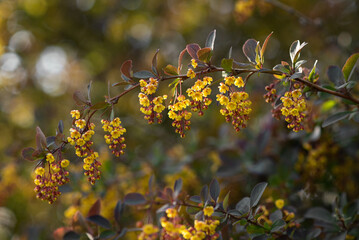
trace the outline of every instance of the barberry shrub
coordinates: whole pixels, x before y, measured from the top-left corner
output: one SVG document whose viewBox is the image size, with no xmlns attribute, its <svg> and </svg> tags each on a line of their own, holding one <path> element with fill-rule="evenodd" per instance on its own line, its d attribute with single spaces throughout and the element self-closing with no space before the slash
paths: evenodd
<svg viewBox="0 0 359 240">
<path fill-rule="evenodd" d="M 126 94 L 139 88 L 138 100 L 145 119 L 149 124 L 161 124 L 166 116 L 172 121 L 172 126 L 182 139 L 190 129 L 193 113 L 203 116 L 209 107 L 217 108 L 219 113 L 238 132 L 247 127 L 250 122 L 252 107 L 251 93 L 246 88 L 254 75 L 268 74 L 273 76 L 273 82 L 263 88 L 267 92 L 264 96 L 264 102 L 271 103 L 273 118 L 283 119 L 289 130 L 296 132 L 306 130 L 306 126 L 313 124 L 310 99 L 320 97 L 320 93 L 344 99 L 347 110 L 333 115 L 322 122 L 323 128 L 343 119 L 357 119 L 359 114 L 359 99 L 355 97 L 352 91 L 354 84 L 351 78 L 359 54 L 352 55 L 345 64 L 343 69 L 333 66 L 328 69 L 328 76 L 334 85 L 321 87 L 315 63 L 310 69 L 304 67 L 306 60 L 300 60 L 300 53 L 307 43 L 293 42 L 289 50 L 291 63 L 283 61 L 272 68 L 264 68 L 264 54 L 272 33 L 267 37 L 262 45 L 254 39 L 247 40 L 243 46 L 243 52 L 250 63 L 237 62 L 230 54 L 217 66 L 212 61 L 216 31 L 209 33 L 204 49 L 195 43 L 189 44 L 179 55 L 177 67 L 169 64 L 159 72 L 157 64 L 158 50 L 153 58 L 151 71 L 144 70 L 133 73 L 131 60 L 125 61 L 120 68 L 123 81 L 112 84 L 113 87 L 125 85 L 125 89 L 115 97 L 106 97 L 104 101 L 93 103 L 90 94 L 87 100 L 77 92 L 73 96 L 80 109 L 71 110 L 72 126 L 66 139 L 62 121 L 60 121 L 55 136 L 46 137 L 38 126 L 36 136 L 37 147 L 23 149 L 23 157 L 29 161 L 38 161 L 35 171 L 35 191 L 38 198 L 51 204 L 55 202 L 61 194 L 59 187 L 69 182 L 69 173 L 66 169 L 72 160 L 64 159 L 63 154 L 69 144 L 73 146 L 76 156 L 82 160 L 84 173 L 89 183 L 93 185 L 101 178 L 101 163 L 92 139 L 95 133 L 94 115 L 103 111 L 101 120 L 105 141 L 114 157 L 121 157 L 126 149 L 125 136 L 126 130 L 119 117 L 115 116 L 114 107 Z M 79 239 L 84 232 L 91 239 L 118 239 L 133 231 L 138 232 L 138 239 L 220 239 L 248 237 L 252 239 L 313 239 L 319 237 L 325 239 L 354 239 L 359 236 L 358 229 L 358 202 L 348 204 L 344 195 L 336 203 L 333 214 L 323 207 L 310 208 L 303 216 L 297 216 L 295 208 L 286 205 L 286 199 L 268 199 L 263 203 L 259 202 L 268 184 L 264 182 L 259 183 L 253 187 L 250 196 L 239 200 L 232 199 L 229 192 L 222 198 L 220 184 L 215 178 L 209 185 L 203 186 L 200 194 L 191 196 L 182 191 L 182 180 L 178 179 L 172 188 L 167 187 L 162 190 L 153 187 L 154 179 L 151 177 L 147 194 L 135 193 L 127 194 L 123 200 L 119 200 L 114 211 L 114 219 L 109 220 L 100 215 L 100 202 L 95 203 L 85 219 L 79 211 L 74 215 L 72 230 L 62 234 L 57 231 L 55 236 L 67 239 Z M 148 213 L 145 221 L 138 222 L 136 227 L 131 228 L 134 224 L 121 222 L 121 216 L 127 207 L 135 207 Z M 171 81 L 169 94 L 159 94 L 159 88 L 162 83 Z M 184 71 L 182 68 L 183 56 L 187 53 L 191 59 Z M 217 72 L 222 72 L 222 77 L 216 78 L 212 75 Z M 185 90 L 184 82 L 193 84 Z M 313 224 L 302 224 L 309 221 Z"/>
</svg>

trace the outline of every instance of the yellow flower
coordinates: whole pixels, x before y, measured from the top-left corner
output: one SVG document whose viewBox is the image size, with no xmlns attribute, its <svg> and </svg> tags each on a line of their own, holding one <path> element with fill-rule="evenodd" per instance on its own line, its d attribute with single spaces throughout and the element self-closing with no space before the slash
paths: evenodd
<svg viewBox="0 0 359 240">
<path fill-rule="evenodd" d="M 181 233 L 183 237 L 183 238 L 188 239 L 189 239 L 193 236 L 192 235 L 187 229 L 183 230 L 182 229 Z"/>
<path fill-rule="evenodd" d="M 63 168 L 67 168 L 65 167 L 69 166 L 69 160 L 63 159 L 61 162 L 61 167 Z"/>
<path fill-rule="evenodd" d="M 191 78 L 191 79 L 195 78 L 196 74 L 192 69 L 188 69 L 187 73 L 187 77 Z"/>
<path fill-rule="evenodd" d="M 283 199 L 279 199 L 275 201 L 275 205 L 278 209 L 282 209 L 284 206 L 284 200 Z"/>
<path fill-rule="evenodd" d="M 237 77 L 234 82 L 235 86 L 237 86 L 239 88 L 244 87 L 244 82 L 242 78 L 243 77 Z"/>
<path fill-rule="evenodd" d="M 37 167 L 35 171 L 36 175 L 38 175 L 43 176 L 45 172 L 45 169 L 42 167 L 38 167 L 38 169 Z"/>
<path fill-rule="evenodd" d="M 208 206 L 203 209 L 204 215 L 210 217 L 214 212 L 214 208 L 212 206 Z"/>
<path fill-rule="evenodd" d="M 233 84 L 235 81 L 235 80 L 234 76 L 228 76 L 230 77 L 225 77 L 224 81 L 225 79 L 225 84 L 229 86 Z"/>
<path fill-rule="evenodd" d="M 175 218 L 178 214 L 177 210 L 173 208 L 170 208 L 166 210 L 167 217 L 170 218 Z"/>
<path fill-rule="evenodd" d="M 75 121 L 76 128 L 77 127 L 81 129 L 83 129 L 86 125 L 86 121 L 83 119 L 79 119 Z"/>
<path fill-rule="evenodd" d="M 224 93 L 226 93 L 229 89 L 229 87 L 223 83 L 221 82 L 219 87 L 217 88 L 219 88 L 219 92 Z"/>
<path fill-rule="evenodd" d="M 192 68 L 196 68 L 198 65 L 195 59 L 191 59 L 191 65 L 194 67 Z"/>
<path fill-rule="evenodd" d="M 80 118 L 80 114 L 79 110 L 72 110 L 70 113 L 72 117 L 72 118 L 79 119 Z"/>
<path fill-rule="evenodd" d="M 160 230 L 152 224 L 145 224 L 142 229 L 145 234 L 150 235 L 158 232 Z"/>
<path fill-rule="evenodd" d="M 55 160 L 54 156 L 50 153 L 49 152 L 46 156 L 46 160 L 50 163 L 54 162 Z"/>
</svg>

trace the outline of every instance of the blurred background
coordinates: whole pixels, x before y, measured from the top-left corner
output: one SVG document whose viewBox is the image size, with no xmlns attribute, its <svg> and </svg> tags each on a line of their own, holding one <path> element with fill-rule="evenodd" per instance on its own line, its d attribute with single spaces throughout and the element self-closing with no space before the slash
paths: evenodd
<svg viewBox="0 0 359 240">
<path fill-rule="evenodd" d="M 338 99 L 330 98 L 322 100 L 314 99 L 311 105 L 313 111 L 311 123 L 303 133 L 292 135 L 283 122 L 271 118 L 270 105 L 263 102 L 264 87 L 272 80 L 267 76 L 254 77 L 248 87 L 253 105 L 253 113 L 246 129 L 237 134 L 219 113 L 219 108 L 213 104 L 203 117 L 193 116 L 192 128 L 185 139 L 179 139 L 167 118 L 161 126 L 147 124 L 140 112 L 136 91 L 121 98 L 115 109 L 115 114 L 121 118 L 126 129 L 127 154 L 117 159 L 110 156 L 104 143 L 98 115 L 95 142 L 104 166 L 102 181 L 92 188 L 82 176 L 80 161 L 69 147 L 67 156 L 72 162 L 71 183 L 62 189 L 61 199 L 52 206 L 35 198 L 32 172 L 36 164 L 22 159 L 21 152 L 23 147 L 35 146 L 35 127 L 40 126 L 46 136 L 54 135 L 59 120 L 63 120 L 66 130 L 71 126 L 70 110 L 77 108 L 71 96 L 77 89 L 86 94 L 86 86 L 92 81 L 92 102 L 101 101 L 107 93 L 107 84 L 121 81 L 120 66 L 126 59 L 133 59 L 134 71 L 150 70 L 152 56 L 159 49 L 159 68 L 170 64 L 177 65 L 178 54 L 187 44 L 196 42 L 203 47 L 208 34 L 215 28 L 217 32 L 213 62 L 219 64 L 232 46 L 234 60 L 246 62 L 241 49 L 247 39 L 254 38 L 262 43 L 267 35 L 274 31 L 267 50 L 265 67 L 270 68 L 284 60 L 289 61 L 289 47 L 295 39 L 309 43 L 302 52 L 302 59 L 307 59 L 306 67 L 311 68 L 317 59 L 321 83 L 327 83 L 326 68 L 330 65 L 343 65 L 348 57 L 359 50 L 359 17 L 358 0 L 197 0 L 188 1 L 178 0 L 75 0 L 71 1 L 49 0 L 0 0 L 0 239 L 50 239 L 55 228 L 68 224 L 73 214 L 78 210 L 85 213 L 99 197 L 103 202 L 102 215 L 111 218 L 114 206 L 126 193 L 134 191 L 145 192 L 148 179 L 154 173 L 160 186 L 171 185 L 181 176 L 184 181 L 184 189 L 190 193 L 198 193 L 202 185 L 217 177 L 235 200 L 248 195 L 252 187 L 259 181 L 269 181 L 268 199 L 287 198 L 289 204 L 302 203 L 304 208 L 318 202 L 328 203 L 340 192 L 346 192 L 351 200 L 358 197 L 358 124 L 347 121 L 325 129 L 318 127 L 325 116 L 344 107 Z M 123 90 L 123 86 L 111 88 L 111 97 Z M 167 84 L 161 84 L 161 91 L 168 92 Z"/>
</svg>

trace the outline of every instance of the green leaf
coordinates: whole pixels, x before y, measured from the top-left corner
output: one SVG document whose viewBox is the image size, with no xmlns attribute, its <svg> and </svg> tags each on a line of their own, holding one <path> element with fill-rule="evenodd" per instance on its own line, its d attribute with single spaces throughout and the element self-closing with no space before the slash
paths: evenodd
<svg viewBox="0 0 359 240">
<path fill-rule="evenodd" d="M 315 207 L 310 209 L 309 209 L 306 213 L 304 217 L 307 218 L 323 221 L 323 222 L 335 224 L 336 222 L 335 218 L 332 215 L 329 211 L 321 207 Z"/>
<path fill-rule="evenodd" d="M 257 205 L 264 191 L 268 184 L 269 183 L 263 182 L 261 182 L 256 185 L 251 192 L 250 199 L 250 206 L 251 208 Z"/>
<path fill-rule="evenodd" d="M 192 58 L 197 60 L 198 59 L 197 54 L 197 52 L 201 49 L 199 45 L 195 43 L 191 43 L 193 44 L 188 44 L 186 47 L 186 49 L 188 53 Z"/>
<path fill-rule="evenodd" d="M 244 44 L 242 49 L 244 54 L 251 63 L 255 64 L 256 62 L 256 50 L 258 42 L 254 39 L 248 39 Z"/>
<path fill-rule="evenodd" d="M 329 66 L 327 72 L 328 77 L 330 81 L 334 83 L 337 87 L 342 85 L 346 83 L 344 77 L 344 76 L 341 69 L 337 66 Z"/>
<path fill-rule="evenodd" d="M 208 36 L 206 40 L 205 48 L 206 46 L 206 48 L 210 48 L 212 51 L 214 48 L 214 44 L 216 36 L 216 30 L 213 30 Z"/>
<path fill-rule="evenodd" d="M 250 199 L 249 197 L 245 197 L 242 199 L 237 203 L 235 208 L 239 211 L 241 215 L 247 214 L 250 210 Z"/>
<path fill-rule="evenodd" d="M 151 72 L 146 70 L 142 70 L 142 71 L 137 72 L 132 75 L 136 78 L 142 79 L 155 78 L 157 77 Z"/>
<path fill-rule="evenodd" d="M 230 192 L 228 192 L 225 197 L 223 201 L 223 207 L 226 212 L 228 208 L 228 204 Z"/>
<path fill-rule="evenodd" d="M 199 60 L 205 63 L 209 63 L 212 56 L 212 52 L 211 48 L 204 48 L 199 50 L 198 49 L 197 55 Z"/>
<path fill-rule="evenodd" d="M 171 75 L 178 75 L 178 73 L 177 68 L 172 65 L 168 64 L 170 65 L 168 65 L 162 70 L 166 73 L 164 74 Z"/>
<path fill-rule="evenodd" d="M 253 225 L 248 225 L 246 229 L 249 234 L 263 234 L 265 233 L 265 229 L 259 226 Z"/>
<path fill-rule="evenodd" d="M 216 180 L 218 179 L 213 179 L 210 184 L 209 188 L 211 197 L 214 201 L 217 201 L 220 193 L 220 186 L 218 181 Z"/>
<path fill-rule="evenodd" d="M 343 74 L 346 81 L 350 80 L 351 75 L 354 70 L 359 57 L 359 53 L 354 53 L 356 54 L 351 55 L 347 60 L 342 69 Z"/>
<path fill-rule="evenodd" d="M 226 58 L 222 59 L 221 63 L 221 67 L 227 72 L 232 72 L 233 64 L 233 59 L 224 59 Z"/>
<path fill-rule="evenodd" d="M 147 202 L 143 195 L 139 193 L 130 193 L 126 195 L 124 199 L 124 203 L 128 205 L 141 205 L 146 203 Z"/>
<path fill-rule="evenodd" d="M 109 221 L 105 218 L 100 215 L 95 215 L 88 217 L 87 220 L 96 224 L 97 225 L 107 229 L 110 229 L 111 227 L 111 225 Z"/>
<path fill-rule="evenodd" d="M 152 60 L 152 67 L 151 65 L 152 71 L 156 74 L 154 75 L 158 75 L 157 62 L 157 58 L 159 51 L 159 50 L 158 48 Z"/>
<path fill-rule="evenodd" d="M 276 219 L 278 220 L 274 221 L 273 225 L 271 227 L 271 232 L 275 232 L 278 231 L 286 225 L 286 222 L 282 219 Z"/>
<path fill-rule="evenodd" d="M 278 64 L 274 66 L 273 69 L 273 70 L 278 71 L 279 71 L 285 74 L 289 74 L 290 72 L 289 66 L 288 65 L 284 66 L 282 64 Z"/>
<path fill-rule="evenodd" d="M 98 110 L 106 108 L 110 106 L 110 104 L 104 101 L 103 102 L 99 102 L 95 104 L 90 107 L 91 110 Z"/>
<path fill-rule="evenodd" d="M 308 77 L 308 80 L 311 82 L 313 82 L 315 78 L 316 72 L 316 67 L 318 60 L 316 60 L 310 73 Z"/>
<path fill-rule="evenodd" d="M 100 239 L 112 239 L 116 234 L 116 232 L 112 230 L 106 230 L 100 233 Z"/>
<path fill-rule="evenodd" d="M 187 207 L 186 210 L 187 213 L 191 215 L 195 215 L 196 214 L 200 211 L 202 211 L 198 208 L 192 207 Z"/>
<path fill-rule="evenodd" d="M 346 111 L 344 112 L 340 112 L 333 115 L 332 115 L 325 120 L 324 121 L 322 124 L 322 126 L 323 128 L 335 123 L 341 120 L 348 118 L 349 116 L 352 112 L 350 111 Z"/>
</svg>

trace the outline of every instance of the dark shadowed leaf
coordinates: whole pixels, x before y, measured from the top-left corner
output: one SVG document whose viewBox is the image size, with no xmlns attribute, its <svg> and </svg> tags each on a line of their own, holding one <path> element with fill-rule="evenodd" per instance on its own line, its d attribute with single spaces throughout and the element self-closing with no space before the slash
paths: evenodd
<svg viewBox="0 0 359 240">
<path fill-rule="evenodd" d="M 349 117 L 349 115 L 353 112 L 349 111 L 345 111 L 347 112 L 343 112 L 337 113 L 333 115 L 332 115 L 325 120 L 324 121 L 322 124 L 322 127 L 326 127 L 337 122 L 347 118 Z"/>
<path fill-rule="evenodd" d="M 206 185 L 202 187 L 200 195 L 201 199 L 203 203 L 207 202 L 207 201 L 209 197 L 209 193 L 208 186 Z"/>
<path fill-rule="evenodd" d="M 308 210 L 305 215 L 305 218 L 308 218 L 322 221 L 327 223 L 331 223 L 335 224 L 336 222 L 335 218 L 333 217 L 329 211 L 321 207 L 315 207 Z"/>
<path fill-rule="evenodd" d="M 189 55 L 194 59 L 198 59 L 197 54 L 197 52 L 201 49 L 199 45 L 195 43 L 191 43 L 193 44 L 188 44 L 186 47 L 186 49 Z"/>
<path fill-rule="evenodd" d="M 121 81 L 122 82 L 118 82 L 111 85 L 113 86 L 119 86 L 128 85 L 131 83 L 129 82 Z"/>
<path fill-rule="evenodd" d="M 213 200 L 216 201 L 217 201 L 220 193 L 220 186 L 218 181 L 216 180 L 218 179 L 213 179 L 210 184 L 209 191 L 210 189 L 210 194 Z"/>
<path fill-rule="evenodd" d="M 99 198 L 91 207 L 87 215 L 87 217 L 89 217 L 95 215 L 99 215 L 101 210 L 101 202 Z"/>
<path fill-rule="evenodd" d="M 175 182 L 174 187 L 173 198 L 175 199 L 177 198 L 179 194 L 182 189 L 183 184 L 182 179 L 177 179 Z"/>
<path fill-rule="evenodd" d="M 167 65 L 163 70 L 165 74 L 170 75 L 178 75 L 177 68 L 172 65 Z"/>
<path fill-rule="evenodd" d="M 212 50 L 214 49 L 214 45 L 216 36 L 216 30 L 213 30 L 208 36 L 206 40 L 205 48 L 206 46 L 206 48 L 210 48 Z"/>
<path fill-rule="evenodd" d="M 157 209 L 156 213 L 159 214 L 164 213 L 167 209 L 173 207 L 169 204 L 166 204 L 164 205 L 158 209 Z"/>
<path fill-rule="evenodd" d="M 126 61 L 122 64 L 122 65 L 120 69 L 121 73 L 121 75 L 124 81 L 129 81 L 131 80 L 132 64 L 132 60 L 128 60 Z"/>
<path fill-rule="evenodd" d="M 246 229 L 249 234 L 263 234 L 265 233 L 265 229 L 261 226 L 258 226 L 250 224 L 251 225 L 248 225 Z"/>
<path fill-rule="evenodd" d="M 257 205 L 264 191 L 267 186 L 267 184 L 266 182 L 262 182 L 260 183 L 259 183 L 252 189 L 250 197 L 250 206 L 251 208 Z"/>
<path fill-rule="evenodd" d="M 47 146 L 48 148 L 53 145 L 56 145 L 55 140 L 56 142 L 56 137 L 54 136 L 48 136 L 50 137 L 46 137 Z"/>
<path fill-rule="evenodd" d="M 311 240 L 317 238 L 321 233 L 322 232 L 320 228 L 315 228 L 311 230 L 310 230 L 306 237 L 307 240 Z"/>
<path fill-rule="evenodd" d="M 200 211 L 202 211 L 198 208 L 192 207 L 186 207 L 186 212 L 191 215 L 195 215 L 196 214 Z"/>
<path fill-rule="evenodd" d="M 192 196 L 188 199 L 191 201 L 197 203 L 201 203 L 202 201 L 200 196 L 196 195 L 194 196 Z"/>
<path fill-rule="evenodd" d="M 98 110 L 106 108 L 112 105 L 110 105 L 110 104 L 104 101 L 103 102 L 99 102 L 95 104 L 90 107 L 91 110 Z"/>
<path fill-rule="evenodd" d="M 96 224 L 97 225 L 107 229 L 110 229 L 111 227 L 111 225 L 109 221 L 105 218 L 100 215 L 95 215 L 88 217 L 87 220 Z"/>
<path fill-rule="evenodd" d="M 262 48 L 260 52 L 261 59 L 263 59 L 264 54 L 269 40 L 270 38 L 273 33 L 272 31 L 266 38 L 263 44 Z"/>
<path fill-rule="evenodd" d="M 151 193 L 153 193 L 155 189 L 155 177 L 156 176 L 152 175 L 151 176 L 148 183 L 148 190 L 151 196 Z"/>
<path fill-rule="evenodd" d="M 156 74 L 154 75 L 158 75 L 157 62 L 157 58 L 159 51 L 159 50 L 158 48 L 152 60 L 152 67 L 151 65 L 152 71 Z"/>
<path fill-rule="evenodd" d="M 335 84 L 335 86 L 340 86 L 346 83 L 345 82 L 344 76 L 341 69 L 337 66 L 329 66 L 327 72 L 327 73 L 329 80 Z"/>
<path fill-rule="evenodd" d="M 359 57 L 359 53 L 354 53 L 356 54 L 351 55 L 347 60 L 342 69 L 343 74 L 346 81 L 350 80 L 351 75 L 354 70 Z"/>
<path fill-rule="evenodd" d="M 184 49 L 184 51 L 183 49 L 179 55 L 178 60 L 178 70 L 175 72 L 180 72 L 180 71 L 182 67 L 182 59 L 187 50 L 188 49 Z"/>
<path fill-rule="evenodd" d="M 63 121 L 61 119 L 58 124 L 57 133 L 63 133 L 64 127 Z"/>
<path fill-rule="evenodd" d="M 256 50 L 258 42 L 254 39 L 248 39 L 244 44 L 242 49 L 244 54 L 251 63 L 256 63 Z"/>
<path fill-rule="evenodd" d="M 115 209 L 114 210 L 114 216 L 117 223 L 120 223 L 121 215 L 123 211 L 123 202 L 122 204 L 121 200 L 119 200 L 116 205 Z"/>
<path fill-rule="evenodd" d="M 35 151 L 35 149 L 31 147 L 27 147 L 29 148 L 24 148 L 22 151 L 22 157 L 26 160 L 31 161 L 35 161 L 37 158 L 33 156 L 33 154 Z"/>
<path fill-rule="evenodd" d="M 280 210 L 276 210 L 276 211 L 270 214 L 270 219 L 273 223 L 274 222 L 279 219 L 282 219 L 283 217 L 282 211 Z"/>
<path fill-rule="evenodd" d="M 221 63 L 221 67 L 227 72 L 232 72 L 233 64 L 233 59 L 224 59 L 226 58 L 222 59 Z"/>
<path fill-rule="evenodd" d="M 63 240 L 78 240 L 80 239 L 80 235 L 73 231 L 70 231 L 66 232 L 66 233 L 63 238 Z"/>
<path fill-rule="evenodd" d="M 347 233 L 348 232 L 341 232 L 343 233 L 339 233 L 338 235 L 332 237 L 331 240 L 346 240 L 347 238 L 346 239 Z"/>
<path fill-rule="evenodd" d="M 213 52 L 212 52 L 211 48 L 201 48 L 203 49 L 198 50 L 197 55 L 199 60 L 206 63 L 209 63 Z"/>
<path fill-rule="evenodd" d="M 47 145 L 46 138 L 44 134 L 39 126 L 37 126 L 36 129 L 36 139 L 37 149 L 40 150 L 41 150 L 47 147 Z"/>
<path fill-rule="evenodd" d="M 116 232 L 112 230 L 106 230 L 100 233 L 100 239 L 112 239 L 116 234 Z"/>
<path fill-rule="evenodd" d="M 228 215 L 229 214 L 237 218 L 241 217 L 242 215 L 239 211 L 235 209 L 232 209 L 228 211 Z"/>
<path fill-rule="evenodd" d="M 128 205 L 139 205 L 144 204 L 146 203 L 146 199 L 145 198 L 142 194 L 138 193 L 130 193 L 126 195 L 124 199 L 124 203 Z"/>
<path fill-rule="evenodd" d="M 305 75 L 301 72 L 297 72 L 295 73 L 288 78 L 293 79 L 301 78 Z"/>
<path fill-rule="evenodd" d="M 132 75 L 136 78 L 142 79 L 155 78 L 157 77 L 152 73 L 152 72 L 144 70 L 137 72 Z"/>
<path fill-rule="evenodd" d="M 194 220 L 203 220 L 204 216 L 204 214 L 202 210 L 196 213 L 194 218 L 196 219 Z"/>
<path fill-rule="evenodd" d="M 74 102 L 75 100 L 76 105 L 81 106 L 83 106 L 87 104 L 87 100 L 84 97 L 80 91 L 75 91 L 77 92 L 74 92 L 73 96 Z"/>
<path fill-rule="evenodd" d="M 250 199 L 249 197 L 245 197 L 242 199 L 237 203 L 235 208 L 240 212 L 240 215 L 243 215 L 249 212 L 250 208 Z"/>
<path fill-rule="evenodd" d="M 282 219 L 276 219 L 278 220 L 274 221 L 273 225 L 271 227 L 271 232 L 274 232 L 278 231 L 286 225 L 285 221 Z"/>
</svg>

